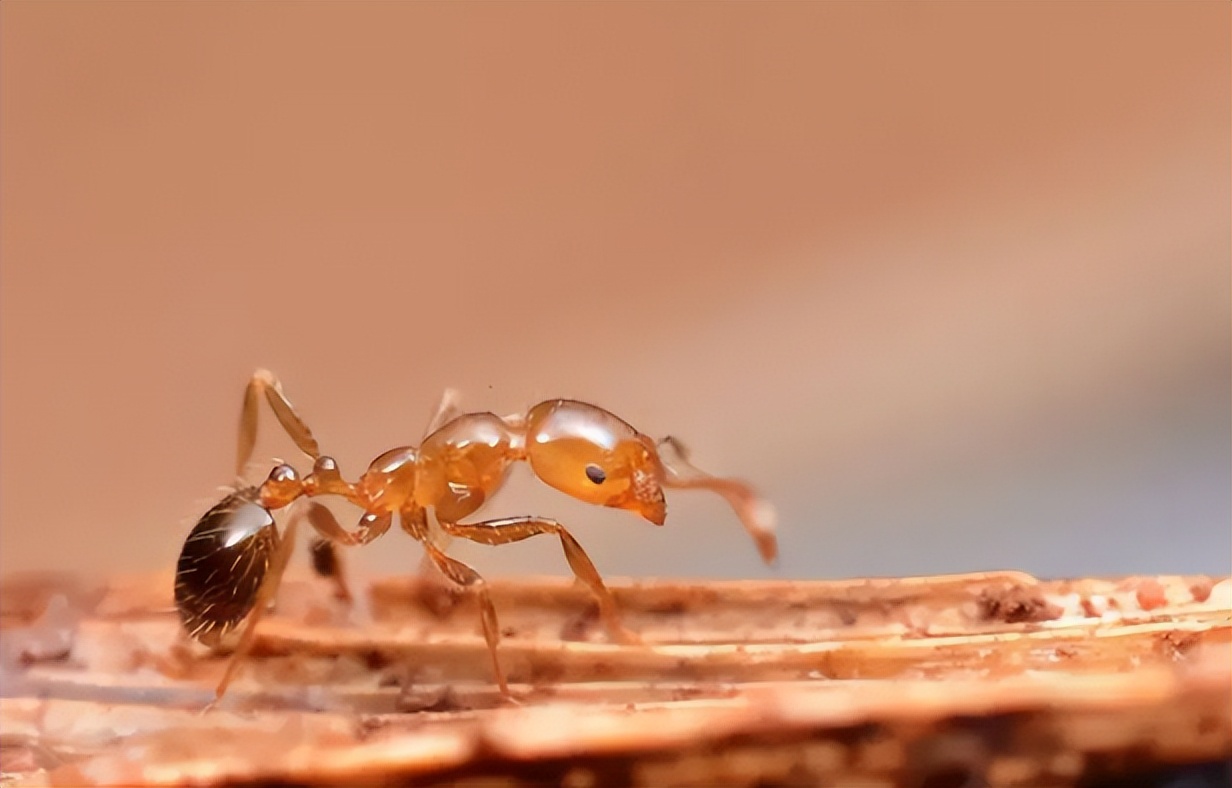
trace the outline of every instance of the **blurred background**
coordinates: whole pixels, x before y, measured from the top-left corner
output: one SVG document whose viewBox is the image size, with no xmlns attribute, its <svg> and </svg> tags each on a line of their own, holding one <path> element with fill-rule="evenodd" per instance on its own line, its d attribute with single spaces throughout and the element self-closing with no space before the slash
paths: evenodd
<svg viewBox="0 0 1232 788">
<path fill-rule="evenodd" d="M 1229 571 L 1232 560 L 1232 235 L 1229 7 L 1223 3 L 686 3 L 664 4 L 4 3 L 2 7 L 0 570 L 55 569 L 119 572 L 171 569 L 186 532 L 231 478 L 240 395 L 253 369 L 268 366 L 350 478 L 387 447 L 416 442 L 443 388 L 458 387 L 468 408 L 509 413 L 555 395 L 594 400 L 650 434 L 684 437 L 700 467 L 753 480 L 779 508 L 783 561 L 768 570 L 723 502 L 701 494 L 673 494 L 666 528 L 566 500 L 520 471 L 484 515 L 547 514 L 568 523 L 607 576 L 831 578 L 1017 568 L 1044 575 Z M 452 551 L 490 575 L 569 572 L 556 542 L 544 539 L 498 549 L 456 544 Z M 353 556 L 362 571 L 411 571 L 421 549 L 397 533 Z M 264 429 L 257 452 L 307 465 L 277 429 Z"/>
</svg>

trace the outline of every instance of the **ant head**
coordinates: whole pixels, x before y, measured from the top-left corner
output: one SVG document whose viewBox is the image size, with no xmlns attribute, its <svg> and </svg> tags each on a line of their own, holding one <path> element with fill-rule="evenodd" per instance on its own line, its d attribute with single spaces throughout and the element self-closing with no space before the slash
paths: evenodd
<svg viewBox="0 0 1232 788">
<path fill-rule="evenodd" d="M 527 416 L 526 449 L 528 460 L 535 474 L 545 483 L 570 496 L 589 503 L 633 511 L 656 525 L 662 525 L 666 515 L 666 506 L 661 485 L 663 470 L 652 441 L 609 412 L 590 404 L 569 400 L 550 400 L 531 409 Z"/>
</svg>

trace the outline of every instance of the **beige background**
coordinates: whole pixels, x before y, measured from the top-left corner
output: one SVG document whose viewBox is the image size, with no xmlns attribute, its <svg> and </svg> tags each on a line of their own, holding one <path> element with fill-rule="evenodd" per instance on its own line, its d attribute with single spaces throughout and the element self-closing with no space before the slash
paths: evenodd
<svg viewBox="0 0 1232 788">
<path fill-rule="evenodd" d="M 784 576 L 823 577 L 1015 567 L 1040 573 L 1228 571 L 1231 553 L 1229 15 L 1226 3 L 649 4 L 37 3 L 6 0 L 2 15 L 2 428 L 0 569 L 85 568 L 100 571 L 169 568 L 187 528 L 229 479 L 240 390 L 255 366 L 275 369 L 325 445 L 352 477 L 380 450 L 416 439 L 442 387 L 461 387 L 470 407 L 508 412 L 556 394 L 592 398 L 650 433 L 685 436 L 701 465 L 754 479 L 781 508 Z M 492 515 L 537 512 L 569 521 L 606 574 L 765 576 L 753 549 L 719 501 L 676 494 L 665 529 L 563 500 L 520 473 Z M 555 543 L 459 549 L 487 573 L 567 571 Z M 418 563 L 418 548 L 396 534 L 356 557 L 366 569 L 394 572 Z M 261 454 L 295 457 L 289 442 L 268 432 Z"/>
</svg>

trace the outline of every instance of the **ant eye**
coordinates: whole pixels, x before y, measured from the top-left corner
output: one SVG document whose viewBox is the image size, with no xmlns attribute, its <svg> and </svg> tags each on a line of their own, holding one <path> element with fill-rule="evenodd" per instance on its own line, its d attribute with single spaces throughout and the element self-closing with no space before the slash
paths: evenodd
<svg viewBox="0 0 1232 788">
<path fill-rule="evenodd" d="M 594 464 L 586 465 L 585 471 L 587 478 L 592 482 L 597 485 L 603 484 L 606 480 L 606 475 L 602 468 Z"/>
</svg>

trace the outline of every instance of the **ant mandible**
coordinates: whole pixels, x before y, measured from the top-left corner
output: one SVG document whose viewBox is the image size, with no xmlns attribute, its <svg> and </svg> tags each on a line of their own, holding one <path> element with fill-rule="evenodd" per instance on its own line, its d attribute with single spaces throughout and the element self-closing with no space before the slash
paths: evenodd
<svg viewBox="0 0 1232 788">
<path fill-rule="evenodd" d="M 742 481 L 711 476 L 690 465 L 681 442 L 669 437 L 657 443 L 608 411 L 591 404 L 563 398 L 541 402 L 522 414 L 500 417 L 490 413 L 462 413 L 452 392 L 446 393 L 419 446 L 401 446 L 379 455 L 355 483 L 344 480 L 334 459 L 326 456 L 270 371 L 257 370 L 246 387 L 241 414 L 236 469 L 241 480 L 255 447 L 260 400 L 264 397 L 277 420 L 299 449 L 314 461 L 313 472 L 302 478 L 289 464 L 277 464 L 260 486 L 241 486 L 205 513 L 188 535 L 178 560 L 174 589 L 177 611 L 190 637 L 213 647 L 247 620 L 215 693 L 215 703 L 222 697 L 253 640 L 258 621 L 275 596 L 292 551 L 300 518 L 306 519 L 321 541 L 344 546 L 365 545 L 389 531 L 396 514 L 403 530 L 423 545 L 428 558 L 448 579 L 477 593 L 482 628 L 502 696 L 512 697 L 496 651 L 500 635 L 496 612 L 483 578 L 468 565 L 446 555 L 433 538 L 427 517 L 431 509 L 443 534 L 489 545 L 508 544 L 544 533 L 557 536 L 573 574 L 595 594 L 606 629 L 617 642 L 636 643 L 638 638 L 623 626 L 612 595 L 582 547 L 560 523 L 540 516 L 521 516 L 463 523 L 500 488 L 513 461 L 527 461 L 538 479 L 579 501 L 633 511 L 658 526 L 667 516 L 663 488 L 704 489 L 720 494 L 734 509 L 768 564 L 777 557 L 772 508 Z M 345 530 L 326 507 L 312 499 L 325 494 L 342 497 L 363 511 L 356 531 Z M 295 505 L 281 535 L 270 512 Z M 332 554 L 314 552 L 319 567 L 331 565 Z M 340 596 L 350 596 L 339 576 Z"/>
</svg>

